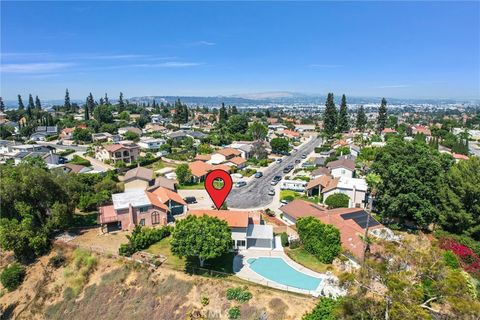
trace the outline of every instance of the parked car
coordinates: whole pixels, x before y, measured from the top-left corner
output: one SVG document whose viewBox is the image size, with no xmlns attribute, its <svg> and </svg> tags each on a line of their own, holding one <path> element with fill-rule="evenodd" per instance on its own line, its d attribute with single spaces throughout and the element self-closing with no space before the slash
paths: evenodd
<svg viewBox="0 0 480 320">
<path fill-rule="evenodd" d="M 286 199 L 282 199 L 281 201 L 280 199 L 280 203 L 284 204 L 288 204 L 290 201 Z"/>
<path fill-rule="evenodd" d="M 270 184 L 273 186 L 277 185 L 279 182 L 279 181 L 272 180 Z"/>
<path fill-rule="evenodd" d="M 185 197 L 184 199 L 187 204 L 192 204 L 197 203 L 196 197 L 192 196 L 187 196 L 189 197 Z"/>
<path fill-rule="evenodd" d="M 288 167 L 286 167 L 283 169 L 283 173 L 289 173 L 292 169 Z"/>
<path fill-rule="evenodd" d="M 262 172 L 259 172 L 255 173 L 254 177 L 256 178 L 260 178 L 264 175 L 263 174 Z"/>
<path fill-rule="evenodd" d="M 231 177 L 240 179 L 243 178 L 243 175 L 239 173 L 234 173 L 230 175 L 232 176 Z"/>
<path fill-rule="evenodd" d="M 281 163 L 282 162 L 282 158 L 278 158 L 277 160 L 276 158 L 276 163 Z"/>
<path fill-rule="evenodd" d="M 306 159 L 307 155 L 306 154 L 302 154 L 301 158 L 304 159 Z"/>
<path fill-rule="evenodd" d="M 273 180 L 279 182 L 277 181 L 281 181 L 282 177 L 278 175 L 276 176 L 274 176 Z"/>
<path fill-rule="evenodd" d="M 275 194 L 275 190 L 274 189 L 270 189 L 268 193 L 269 196 L 274 196 Z"/>
<path fill-rule="evenodd" d="M 244 186 L 248 184 L 244 181 L 239 181 L 236 183 L 236 187 L 239 188 Z"/>
<path fill-rule="evenodd" d="M 299 159 L 295 160 L 295 164 L 299 164 L 301 161 L 302 160 Z"/>
</svg>

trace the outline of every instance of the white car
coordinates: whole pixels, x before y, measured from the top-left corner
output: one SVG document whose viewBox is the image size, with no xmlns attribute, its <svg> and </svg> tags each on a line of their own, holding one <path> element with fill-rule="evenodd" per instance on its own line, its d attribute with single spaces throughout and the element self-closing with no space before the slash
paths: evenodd
<svg viewBox="0 0 480 320">
<path fill-rule="evenodd" d="M 232 179 L 233 178 L 237 178 L 239 179 L 243 178 L 243 175 L 239 173 L 235 173 L 231 174 Z"/>
</svg>

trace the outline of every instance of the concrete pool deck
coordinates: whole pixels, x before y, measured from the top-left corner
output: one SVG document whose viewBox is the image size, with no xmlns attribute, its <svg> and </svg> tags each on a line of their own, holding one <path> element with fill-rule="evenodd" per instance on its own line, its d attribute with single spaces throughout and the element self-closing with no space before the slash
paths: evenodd
<svg viewBox="0 0 480 320">
<path fill-rule="evenodd" d="M 271 250 L 269 251 L 248 249 L 240 251 L 235 257 L 233 263 L 233 270 L 238 277 L 243 279 L 249 281 L 270 287 L 287 291 L 315 296 L 335 296 L 344 295 L 343 290 L 336 285 L 338 280 L 335 276 L 328 274 L 317 273 L 295 262 L 285 254 L 283 250 Z M 270 257 L 281 258 L 291 267 L 297 271 L 310 276 L 317 278 L 321 280 L 319 286 L 314 290 L 308 290 L 285 285 L 268 279 L 257 273 L 251 269 L 247 260 L 253 258 L 260 258 L 262 257 Z"/>
</svg>

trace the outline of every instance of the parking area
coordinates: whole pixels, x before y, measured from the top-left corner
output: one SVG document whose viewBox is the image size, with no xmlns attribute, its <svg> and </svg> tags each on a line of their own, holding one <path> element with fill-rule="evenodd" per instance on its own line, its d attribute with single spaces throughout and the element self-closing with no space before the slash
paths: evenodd
<svg viewBox="0 0 480 320">
<path fill-rule="evenodd" d="M 197 202 L 198 203 L 192 204 L 188 204 L 189 209 L 193 210 L 198 209 L 211 209 L 214 205 L 208 194 L 205 189 L 195 189 L 193 190 L 183 189 L 178 191 L 178 192 L 184 200 L 187 197 L 195 197 Z"/>
</svg>

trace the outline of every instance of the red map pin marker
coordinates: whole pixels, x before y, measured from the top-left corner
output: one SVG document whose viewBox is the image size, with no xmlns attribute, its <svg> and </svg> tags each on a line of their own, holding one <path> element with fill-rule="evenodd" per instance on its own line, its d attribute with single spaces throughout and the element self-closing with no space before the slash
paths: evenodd
<svg viewBox="0 0 480 320">
<path fill-rule="evenodd" d="M 204 185 L 207 192 L 214 203 L 218 211 L 222 205 L 230 192 L 232 188 L 232 183 L 233 185 L 232 179 L 229 173 L 223 170 L 219 169 L 215 169 L 207 174 Z M 213 184 L 215 179 L 221 179 L 223 182 L 223 187 L 220 189 L 215 188 Z"/>
</svg>

